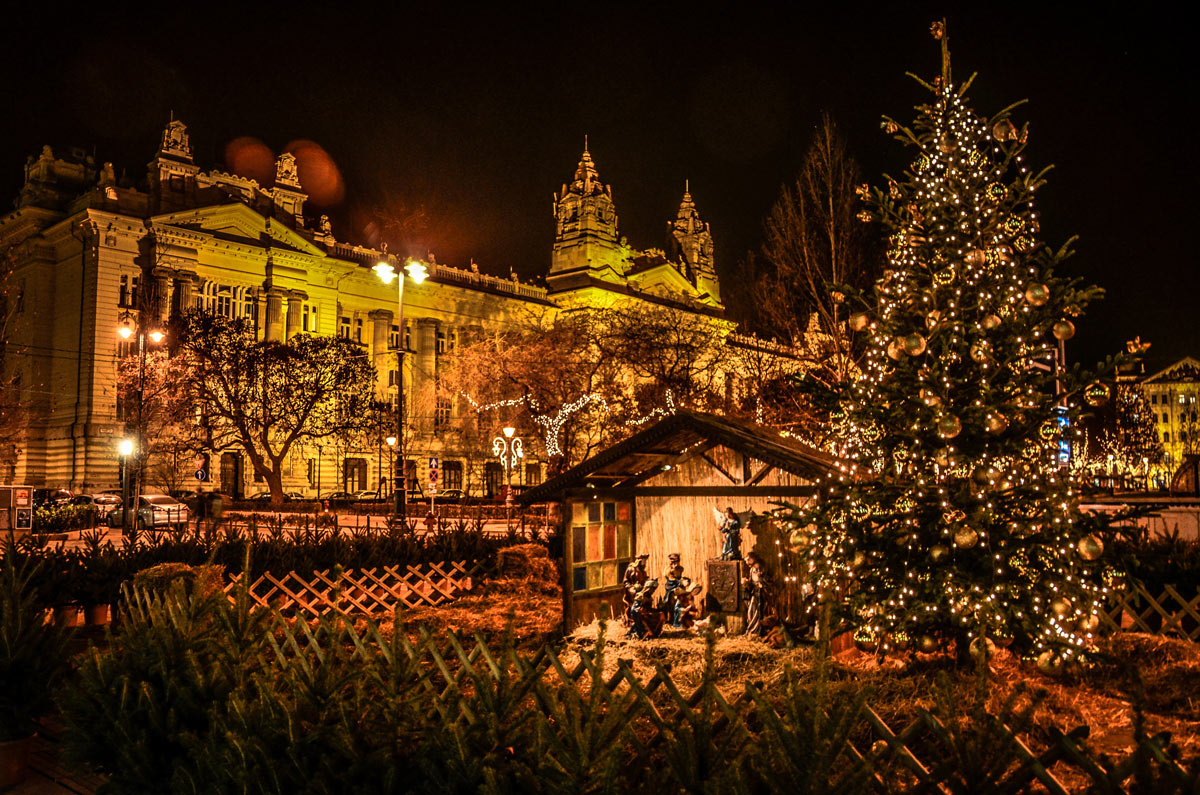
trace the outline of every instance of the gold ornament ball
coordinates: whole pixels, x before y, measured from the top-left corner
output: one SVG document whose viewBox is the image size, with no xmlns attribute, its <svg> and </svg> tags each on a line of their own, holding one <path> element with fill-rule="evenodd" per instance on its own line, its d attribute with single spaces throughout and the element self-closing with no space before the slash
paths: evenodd
<svg viewBox="0 0 1200 795">
<path fill-rule="evenodd" d="M 1072 611 L 1073 607 L 1069 599 L 1062 597 L 1057 597 L 1050 603 L 1050 608 L 1056 617 L 1060 618 L 1064 617 Z"/>
<path fill-rule="evenodd" d="M 951 439 L 957 437 L 961 431 L 962 427 L 961 421 L 956 415 L 948 414 L 943 416 L 937 421 L 936 430 L 939 437 L 943 439 Z"/>
<path fill-rule="evenodd" d="M 1105 405 L 1111 397 L 1111 389 L 1108 385 L 1101 382 L 1094 382 L 1084 389 L 1084 399 L 1090 407 L 1099 407 Z"/>
<path fill-rule="evenodd" d="M 973 249 L 968 251 L 964 259 L 965 262 L 970 265 L 981 266 L 986 264 L 987 259 L 986 252 L 981 249 Z"/>
<path fill-rule="evenodd" d="M 1063 341 L 1071 339 L 1075 334 L 1076 330 L 1072 321 L 1064 319 L 1058 321 L 1053 325 L 1052 330 L 1053 336 L 1057 339 Z"/>
<path fill-rule="evenodd" d="M 928 328 L 933 329 L 941 319 L 941 312 L 938 310 L 931 310 L 926 316 L 925 320 Z"/>
<path fill-rule="evenodd" d="M 978 363 L 983 363 L 989 360 L 991 356 L 991 352 L 989 346 L 979 342 L 977 342 L 970 347 L 969 353 L 972 360 Z"/>
<path fill-rule="evenodd" d="M 999 142 L 1004 142 L 1013 140 L 1017 140 L 1018 135 L 1014 124 L 1010 121 L 1006 119 L 997 122 L 993 127 L 992 133 L 995 140 Z"/>
<path fill-rule="evenodd" d="M 789 535 L 788 542 L 790 547 L 794 550 L 798 551 L 807 547 L 811 540 L 807 532 L 803 530 L 798 529 L 792 531 Z"/>
<path fill-rule="evenodd" d="M 984 317 L 981 324 L 985 331 L 993 331 L 1001 325 L 1002 321 L 1000 317 L 990 313 Z"/>
<path fill-rule="evenodd" d="M 1044 440 L 1049 441 L 1054 439 L 1060 434 L 1061 430 L 1059 423 L 1055 420 L 1051 419 L 1044 422 L 1039 428 L 1039 436 Z"/>
<path fill-rule="evenodd" d="M 903 346 L 904 352 L 911 356 L 918 356 L 925 352 L 927 345 L 925 338 L 921 334 L 915 333 L 907 335 L 904 339 Z"/>
<path fill-rule="evenodd" d="M 908 634 L 902 630 L 897 630 L 891 634 L 889 641 L 889 645 L 896 651 L 904 652 L 911 646 L 911 640 Z"/>
<path fill-rule="evenodd" d="M 996 647 L 994 643 L 991 639 L 984 637 L 979 637 L 970 642 L 969 651 L 972 659 L 979 661 L 981 657 L 985 660 L 989 659 L 995 655 L 996 651 Z"/>
<path fill-rule="evenodd" d="M 1025 292 L 1025 300 L 1032 306 L 1039 307 L 1044 305 L 1050 301 L 1050 291 L 1047 285 L 1040 283 L 1035 283 L 1028 286 Z"/>
<path fill-rule="evenodd" d="M 1089 534 L 1078 541 L 1077 546 L 1078 551 L 1081 557 L 1088 561 L 1093 561 L 1099 558 L 1103 553 L 1104 547 L 1101 539 L 1093 535 Z"/>
<path fill-rule="evenodd" d="M 1008 427 L 1008 420 L 1003 414 L 995 413 L 989 413 L 985 421 L 985 429 L 989 434 L 996 435 L 1004 432 Z"/>
<path fill-rule="evenodd" d="M 946 132 L 941 138 L 939 142 L 939 151 L 948 154 L 953 152 L 957 148 L 957 144 L 955 137 L 952 133 Z"/>
<path fill-rule="evenodd" d="M 1048 675 L 1058 675 L 1062 669 L 1062 660 L 1053 650 L 1048 650 L 1041 653 L 1038 657 L 1036 663 L 1038 670 L 1042 673 Z"/>
<path fill-rule="evenodd" d="M 930 548 L 930 559 L 935 563 L 941 562 L 949 553 L 949 550 L 944 546 L 939 544 Z"/>
<path fill-rule="evenodd" d="M 856 312 L 849 317 L 849 324 L 852 331 L 859 332 L 865 329 L 869 323 L 869 315 L 865 312 Z"/>
<path fill-rule="evenodd" d="M 1099 615 L 1093 614 L 1087 616 L 1081 617 L 1077 623 L 1078 630 L 1085 633 L 1094 633 L 1099 629 L 1100 623 Z"/>
<path fill-rule="evenodd" d="M 933 636 L 927 635 L 922 635 L 918 641 L 918 650 L 927 654 L 936 652 L 938 649 L 938 642 Z"/>
<path fill-rule="evenodd" d="M 954 535 L 954 545 L 959 548 L 966 549 L 974 547 L 978 541 L 978 534 L 973 528 L 965 527 L 956 531 Z"/>
<path fill-rule="evenodd" d="M 942 402 L 942 398 L 936 393 L 931 390 L 922 388 L 919 393 L 920 398 L 924 405 L 931 407 L 938 407 Z"/>
<path fill-rule="evenodd" d="M 1013 636 L 1005 634 L 1001 631 L 993 634 L 991 638 L 996 647 L 1001 648 L 1007 648 L 1013 643 Z"/>
<path fill-rule="evenodd" d="M 888 357 L 895 361 L 899 361 L 903 355 L 903 339 L 898 337 L 893 339 L 888 343 L 887 350 Z"/>
</svg>

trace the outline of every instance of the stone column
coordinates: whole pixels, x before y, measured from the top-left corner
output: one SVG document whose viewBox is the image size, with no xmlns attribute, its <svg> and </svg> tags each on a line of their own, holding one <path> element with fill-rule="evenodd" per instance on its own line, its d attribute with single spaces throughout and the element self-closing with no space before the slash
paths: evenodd
<svg viewBox="0 0 1200 795">
<path fill-rule="evenodd" d="M 160 323 L 164 323 L 169 319 L 170 301 L 170 286 L 172 273 L 164 269 L 155 268 L 153 275 L 155 284 L 153 317 Z"/>
<path fill-rule="evenodd" d="M 175 291 L 176 295 L 175 306 L 176 311 L 180 314 L 185 313 L 193 307 L 194 303 L 194 286 L 198 277 L 192 273 L 181 273 L 176 275 L 175 284 Z"/>
<path fill-rule="evenodd" d="M 307 298 L 305 293 L 298 291 L 291 291 L 287 293 L 288 303 L 286 318 L 286 335 L 285 339 L 302 330 L 302 311 L 303 303 Z"/>
<path fill-rule="evenodd" d="M 269 288 L 266 292 L 266 321 L 265 326 L 266 334 L 265 339 L 269 341 L 282 341 L 283 329 L 282 307 L 283 291 L 278 288 Z"/>
<path fill-rule="evenodd" d="M 440 324 L 438 320 L 428 317 L 416 319 L 413 337 L 413 346 L 416 352 L 412 354 L 413 362 L 412 378 L 413 384 L 413 398 L 422 394 L 423 390 L 430 387 L 436 375 L 436 334 Z M 432 416 L 413 416 L 412 420 L 414 427 L 419 431 L 432 431 Z"/>
<path fill-rule="evenodd" d="M 388 387 L 387 375 L 394 361 L 394 356 L 389 354 L 388 348 L 389 336 L 393 315 L 392 310 L 372 310 L 368 316 L 372 323 L 372 331 L 370 352 L 372 361 L 377 373 L 377 389 L 381 395 L 386 395 Z"/>
</svg>

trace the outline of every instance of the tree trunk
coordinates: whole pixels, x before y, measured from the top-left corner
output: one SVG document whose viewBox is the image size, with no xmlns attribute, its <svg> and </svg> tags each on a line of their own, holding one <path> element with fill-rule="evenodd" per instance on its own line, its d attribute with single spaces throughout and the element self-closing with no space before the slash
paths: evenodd
<svg viewBox="0 0 1200 795">
<path fill-rule="evenodd" d="M 264 473 L 267 484 L 271 494 L 271 503 L 272 507 L 277 508 L 281 506 L 284 500 L 282 480 L 281 464 L 277 464 Z"/>
</svg>

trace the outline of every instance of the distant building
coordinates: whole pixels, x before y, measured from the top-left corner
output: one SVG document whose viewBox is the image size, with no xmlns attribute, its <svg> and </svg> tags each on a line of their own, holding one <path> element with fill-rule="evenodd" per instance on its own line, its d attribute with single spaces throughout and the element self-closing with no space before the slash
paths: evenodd
<svg viewBox="0 0 1200 795">
<path fill-rule="evenodd" d="M 1200 408 L 1197 404 L 1200 399 L 1200 360 L 1190 357 L 1186 357 L 1143 379 L 1141 386 L 1155 420 L 1154 424 L 1164 448 L 1164 465 L 1170 472 L 1181 463 L 1185 455 L 1200 453 Z"/>
<path fill-rule="evenodd" d="M 252 320 L 261 338 L 281 340 L 299 332 L 346 336 L 364 346 L 377 366 L 380 397 L 396 396 L 396 346 L 407 346 L 403 384 L 409 397 L 436 376 L 439 358 L 486 327 L 503 325 L 525 309 L 608 305 L 621 298 L 663 302 L 715 319 L 723 317 L 711 235 L 686 189 L 676 218 L 669 222 L 665 249 L 636 250 L 620 236 L 611 188 L 602 182 L 586 147 L 573 178 L 555 198 L 555 228 L 546 287 L 429 261 L 429 280 L 406 288 L 403 329 L 395 318 L 396 288 L 383 285 L 370 270 L 386 253 L 335 237 L 327 219 L 306 216 L 306 199 L 292 154 L 279 155 L 273 186 L 197 165 L 186 125 L 174 119 L 165 127 L 143 180 L 119 182 L 110 163 L 99 165 L 85 151 L 54 152 L 48 147 L 28 162 L 16 210 L 0 218 L 0 253 L 7 256 L 6 306 L 1 307 L 6 346 L 0 364 L 25 414 L 14 458 L 0 480 L 87 492 L 116 488 L 119 479 L 115 440 L 126 433 L 124 412 L 117 399 L 116 371 L 119 356 L 127 354 L 115 332 L 124 317 L 158 324 L 189 307 Z M 408 472 L 423 483 L 428 456 L 442 458 L 442 488 L 462 488 L 465 480 L 490 493 L 498 483 L 494 471 L 470 472 L 471 456 L 445 427 L 469 409 L 457 403 L 411 418 Z M 328 447 L 297 451 L 285 472 L 285 490 L 305 492 L 376 488 L 388 474 L 388 456 L 375 449 L 337 452 Z M 211 485 L 236 496 L 260 490 L 237 449 L 210 450 Z M 543 464 L 534 458 L 516 480 L 530 485 L 543 478 Z"/>
</svg>

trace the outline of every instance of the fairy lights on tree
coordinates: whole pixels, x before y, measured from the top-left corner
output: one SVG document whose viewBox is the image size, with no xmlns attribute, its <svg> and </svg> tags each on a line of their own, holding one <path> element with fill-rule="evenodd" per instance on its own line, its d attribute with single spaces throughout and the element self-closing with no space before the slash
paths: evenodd
<svg viewBox="0 0 1200 795">
<path fill-rule="evenodd" d="M 856 638 L 870 644 L 933 651 L 954 640 L 962 657 L 974 640 L 976 649 L 1014 642 L 1048 669 L 1091 642 L 1105 588 L 1096 574 L 1103 544 L 1079 519 L 1077 490 L 1055 456 L 1060 436 L 1078 417 L 1078 397 L 1095 406 L 1108 400 L 1110 387 L 1074 372 L 1041 366 L 1074 331 L 1074 321 L 1102 290 L 1056 273 L 1070 246 L 1054 249 L 1043 243 L 1034 198 L 1047 173 L 1031 171 L 1024 159 L 1029 128 L 1010 119 L 1015 104 L 988 118 L 976 113 L 966 102 L 971 80 L 953 84 L 944 22 L 932 27 L 942 46 L 942 74 L 931 83 L 918 80 L 932 95 L 910 127 L 885 117 L 884 131 L 914 151 L 908 169 L 880 190 L 858 189 L 865 203 L 859 220 L 883 224 L 889 242 L 886 269 L 869 297 L 839 286 L 850 302 L 849 328 L 866 338 L 867 350 L 860 379 L 827 395 L 847 463 L 823 485 L 820 499 L 808 508 L 783 514 L 792 547 L 815 572 L 818 585 L 834 602 L 856 631 Z"/>
</svg>

